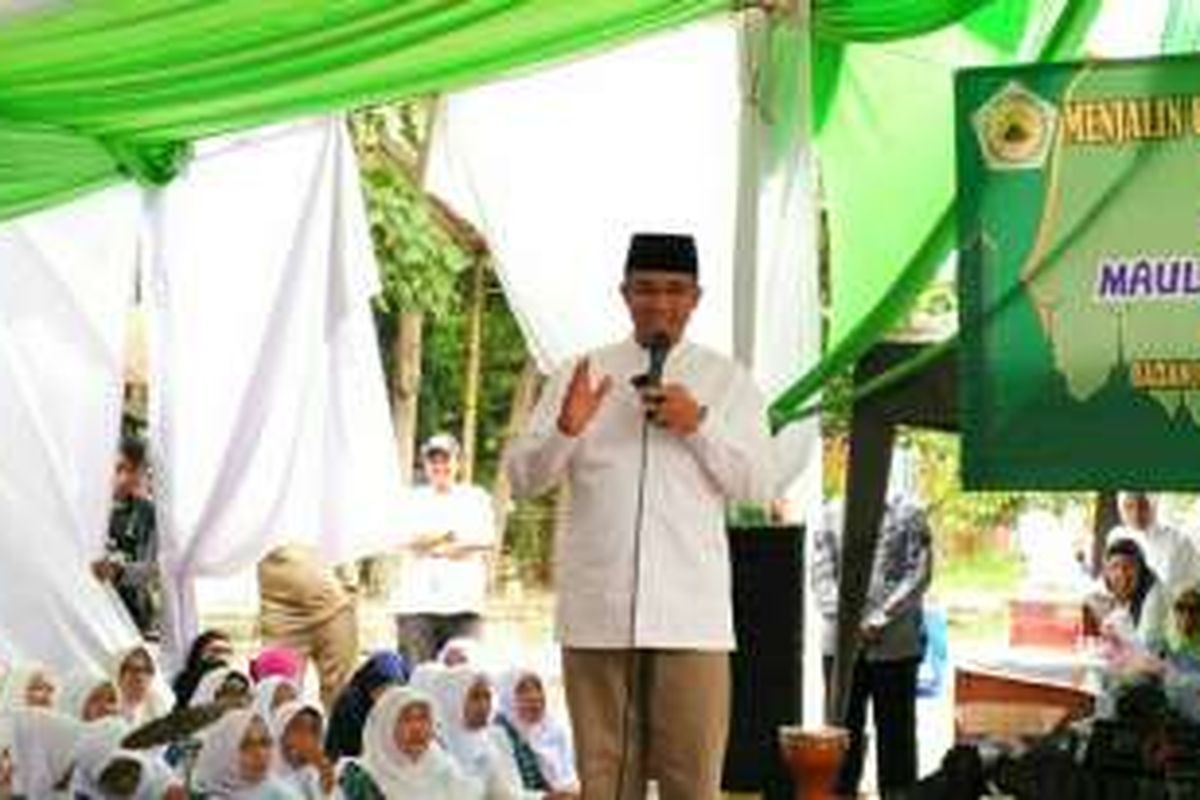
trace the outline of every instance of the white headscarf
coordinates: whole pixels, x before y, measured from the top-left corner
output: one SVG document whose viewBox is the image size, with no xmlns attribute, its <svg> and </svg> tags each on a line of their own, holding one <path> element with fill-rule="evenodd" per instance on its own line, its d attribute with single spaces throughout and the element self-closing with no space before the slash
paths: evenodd
<svg viewBox="0 0 1200 800">
<path fill-rule="evenodd" d="M 27 689 L 36 676 L 40 675 L 56 687 L 56 694 L 59 689 L 59 684 L 52 671 L 47 667 L 34 661 L 12 666 L 7 673 L 4 680 L 3 688 L 0 692 L 0 711 L 11 711 L 16 709 L 28 707 L 26 696 Z"/>
<path fill-rule="evenodd" d="M 498 688 L 500 712 L 511 725 L 518 731 L 538 757 L 543 775 L 552 788 L 559 790 L 567 790 L 579 785 L 575 766 L 573 746 L 568 730 L 561 723 L 551 717 L 548 707 L 541 720 L 531 725 L 523 720 L 517 712 L 516 687 L 528 677 L 537 679 L 545 695 L 545 683 L 535 670 L 518 668 L 508 671 L 501 676 Z"/>
<path fill-rule="evenodd" d="M 314 713 L 317 717 L 319 726 L 318 741 L 324 741 L 324 713 L 318 704 L 294 700 L 283 703 L 274 713 L 271 726 L 275 742 L 274 769 L 279 778 L 290 785 L 306 800 L 327 797 L 321 786 L 321 775 L 316 765 L 305 765 L 299 768 L 294 767 L 287 759 L 284 750 L 284 736 L 289 726 L 298 715 L 306 711 Z"/>
<path fill-rule="evenodd" d="M 261 782 L 252 785 L 241 777 L 239 759 L 241 747 L 253 720 L 263 720 L 253 709 L 235 709 L 225 713 L 220 720 L 203 733 L 201 749 L 194 772 L 196 787 L 205 797 L 222 798 L 233 800 L 301 800 L 295 791 L 269 775 Z"/>
<path fill-rule="evenodd" d="M 69 674 L 57 692 L 56 708 L 64 714 L 82 720 L 89 699 L 93 692 L 104 686 L 112 686 L 115 692 L 116 687 L 111 679 L 99 673 L 88 670 L 82 670 Z"/>
<path fill-rule="evenodd" d="M 283 738 L 288 727 L 299 714 L 305 711 L 309 711 L 315 714 L 318 720 L 319 728 L 319 738 L 322 742 L 324 738 L 325 717 L 320 705 L 299 700 L 294 700 L 283 703 L 273 714 L 270 725 L 275 742 L 276 750 L 281 765 L 280 769 L 285 771 L 291 769 L 283 753 Z"/>
<path fill-rule="evenodd" d="M 416 666 L 409 678 L 407 686 L 432 697 L 441 680 L 441 676 L 447 668 L 438 661 L 426 661 Z"/>
<path fill-rule="evenodd" d="M 72 774 L 71 789 L 72 797 L 79 795 L 89 798 L 103 799 L 104 795 L 99 785 L 100 776 L 119 750 L 121 741 L 129 729 L 129 725 L 123 718 L 114 716 L 104 718 L 85 724 L 84 731 L 75 745 L 72 759 L 74 766 Z"/>
<path fill-rule="evenodd" d="M 158 663 L 150 649 L 145 644 L 138 644 L 119 653 L 112 663 L 111 671 L 113 679 L 116 683 L 120 700 L 121 715 L 136 727 L 166 715 L 171 711 L 174 701 L 173 695 L 165 680 Z M 146 697 L 140 704 L 130 704 L 121 693 L 121 670 L 126 661 L 136 653 L 144 653 L 149 659 L 154 671 Z"/>
<path fill-rule="evenodd" d="M 431 741 L 428 749 L 415 761 L 401 751 L 395 740 L 395 729 L 404 709 L 417 704 L 425 704 L 433 714 L 433 702 L 427 695 L 410 687 L 391 687 L 379 698 L 368 716 L 363 735 L 364 748 L 363 765 L 383 794 L 389 798 L 419 798 L 423 800 L 482 800 L 483 790 L 479 782 L 465 776 L 450 758 L 435 741 Z"/>
<path fill-rule="evenodd" d="M 161 758 L 149 752 L 119 749 L 113 753 L 102 769 L 100 775 L 116 759 L 125 759 L 136 761 L 140 767 L 139 782 L 134 794 L 130 800 L 161 800 L 165 794 L 172 786 L 182 785 L 182 781 Z"/>
<path fill-rule="evenodd" d="M 477 684 L 483 682 L 491 693 L 491 684 L 487 674 L 466 664 L 454 667 L 449 667 L 438 673 L 433 695 L 437 713 L 439 737 L 446 750 L 467 775 L 481 781 L 484 786 L 486 800 L 515 800 L 523 796 L 521 778 L 516 764 L 503 742 L 503 732 L 489 724 L 473 729 L 466 727 L 465 708 L 468 695 Z"/>
<path fill-rule="evenodd" d="M 436 661 L 446 666 L 452 666 L 447 663 L 447 658 L 454 653 L 458 653 L 464 660 L 460 663 L 469 664 L 475 664 L 479 656 L 479 643 L 476 639 L 464 637 L 454 637 L 447 641 L 438 652 Z"/>
<path fill-rule="evenodd" d="M 252 706 L 268 724 L 273 736 L 277 736 L 279 732 L 275 727 L 274 723 L 275 715 L 274 698 L 278 689 L 284 686 L 290 686 L 295 692 L 295 696 L 299 698 L 299 690 L 295 683 L 281 676 L 268 676 L 259 682 L 254 689 L 254 700 Z"/>
<path fill-rule="evenodd" d="M 23 708 L 12 712 L 12 736 L 11 755 L 14 769 L 13 793 L 30 798 L 46 798 L 62 796 L 54 790 L 70 771 L 76 743 L 84 733 L 85 727 L 80 721 L 58 712 L 40 708 Z"/>
</svg>

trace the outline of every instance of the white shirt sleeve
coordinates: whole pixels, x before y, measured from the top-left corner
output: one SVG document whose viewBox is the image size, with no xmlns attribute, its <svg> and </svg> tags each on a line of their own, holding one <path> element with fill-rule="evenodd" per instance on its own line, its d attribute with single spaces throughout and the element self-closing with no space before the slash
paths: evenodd
<svg viewBox="0 0 1200 800">
<path fill-rule="evenodd" d="M 496 529 L 494 511 L 490 495 L 479 487 L 471 486 L 467 497 L 470 501 L 470 512 L 464 516 L 461 530 L 455 531 L 466 543 L 478 545 L 492 545 L 496 539 Z"/>
<path fill-rule="evenodd" d="M 527 497 L 541 495 L 557 485 L 565 476 L 567 466 L 577 443 L 577 437 L 569 437 L 558 430 L 557 423 L 559 412 L 573 365 L 554 374 L 544 388 L 525 431 L 511 445 L 505 459 L 505 466 L 515 497 Z"/>
<path fill-rule="evenodd" d="M 765 398 L 743 370 L 738 369 L 730 383 L 730 388 L 720 402 L 709 408 L 698 430 L 685 440 L 705 471 L 729 501 L 769 501 L 773 499 L 773 474 Z"/>
</svg>

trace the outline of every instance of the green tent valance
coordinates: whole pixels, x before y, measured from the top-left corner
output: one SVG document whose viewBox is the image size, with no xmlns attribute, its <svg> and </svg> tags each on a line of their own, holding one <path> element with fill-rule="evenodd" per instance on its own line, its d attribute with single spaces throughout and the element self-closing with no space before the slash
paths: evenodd
<svg viewBox="0 0 1200 800">
<path fill-rule="evenodd" d="M 813 0 L 814 33 L 819 37 L 837 42 L 852 42 L 883 41 L 911 37 L 939 29 L 955 22 L 995 0 Z"/>
</svg>

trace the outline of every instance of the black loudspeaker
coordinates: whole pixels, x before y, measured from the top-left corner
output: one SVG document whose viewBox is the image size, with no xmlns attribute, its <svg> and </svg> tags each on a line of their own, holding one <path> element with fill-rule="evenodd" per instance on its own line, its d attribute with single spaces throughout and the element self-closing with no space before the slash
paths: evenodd
<svg viewBox="0 0 1200 800">
<path fill-rule="evenodd" d="M 738 648 L 732 658 L 732 701 L 729 737 L 722 783 L 726 791 L 762 793 L 764 800 L 793 800 L 792 782 L 781 758 L 777 732 L 780 725 L 799 724 L 803 718 L 804 529 L 799 526 L 732 528 L 729 537 L 732 567 L 734 617 Z"/>
</svg>

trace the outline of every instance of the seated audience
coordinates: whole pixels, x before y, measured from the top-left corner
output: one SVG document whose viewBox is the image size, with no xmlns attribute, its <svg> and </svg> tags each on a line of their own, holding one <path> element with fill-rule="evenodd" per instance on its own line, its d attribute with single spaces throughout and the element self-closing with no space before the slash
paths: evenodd
<svg viewBox="0 0 1200 800">
<path fill-rule="evenodd" d="M 271 726 L 276 739 L 276 774 L 306 800 L 325 800 L 341 795 L 336 786 L 336 764 L 326 757 L 322 749 L 324 722 L 323 714 L 318 706 L 294 700 L 282 704 L 275 712 Z"/>
<path fill-rule="evenodd" d="M 246 708 L 250 706 L 254 700 L 250 680 L 245 674 L 230 667 L 216 667 L 205 673 L 199 682 L 190 702 L 192 707 L 218 702 L 234 707 Z"/>
<path fill-rule="evenodd" d="M 138 645 L 121 653 L 116 661 L 114 673 L 120 699 L 120 714 L 135 727 L 163 716 L 170 711 L 170 706 L 165 697 L 156 690 L 155 680 L 158 674 L 158 668 L 152 655 L 144 645 Z"/>
<path fill-rule="evenodd" d="M 392 687 L 384 691 L 369 714 L 363 736 L 364 753 L 361 763 L 351 761 L 342 772 L 340 787 L 347 800 L 365 800 L 379 798 L 402 800 L 409 798 L 425 800 L 483 800 L 483 786 L 463 772 L 434 739 L 432 702 L 426 695 L 409 687 Z"/>
<path fill-rule="evenodd" d="M 221 630 L 211 629 L 200 634 L 193 643 L 187 656 L 184 667 L 171 683 L 176 700 L 175 709 L 186 708 L 191 704 L 192 696 L 201 678 L 214 666 L 223 666 L 228 664 L 232 656 L 232 641 L 229 635 Z"/>
<path fill-rule="evenodd" d="M 1144 654 L 1158 652 L 1165 645 L 1167 604 L 1164 588 L 1146 562 L 1138 545 L 1130 539 L 1118 539 L 1107 546 L 1103 564 L 1103 590 L 1090 598 L 1087 604 L 1089 613 L 1098 621 L 1101 635 L 1109 646 L 1113 660 L 1119 663 Z"/>
<path fill-rule="evenodd" d="M 389 687 L 405 683 L 409 676 L 409 668 L 403 657 L 394 651 L 377 651 L 353 675 L 350 682 L 337 697 L 330 716 L 325 745 L 326 754 L 332 759 L 360 756 L 362 752 L 362 732 L 368 716 L 377 698 Z"/>
<path fill-rule="evenodd" d="M 273 720 L 275 711 L 284 704 L 299 699 L 300 693 L 297 686 L 289 680 L 278 676 L 271 676 L 258 683 L 253 692 L 254 697 L 253 704 L 254 708 L 263 718 L 269 722 Z"/>
<path fill-rule="evenodd" d="M 85 722 L 89 722 L 118 715 L 120 711 L 117 687 L 110 678 L 86 670 L 75 673 L 67 678 L 64 689 L 59 695 L 58 710 L 62 713 Z"/>
<path fill-rule="evenodd" d="M 32 707 L 54 708 L 58 684 L 52 672 L 41 664 L 27 663 L 11 667 L 6 676 L 3 689 L 0 693 L 0 711 L 11 711 L 16 709 Z"/>
<path fill-rule="evenodd" d="M 273 741 L 266 723 L 254 710 L 242 708 L 229 711 L 203 733 L 201 749 L 195 767 L 195 788 L 206 798 L 229 798 L 233 800 L 299 800 L 300 796 L 288 785 L 271 774 Z"/>
<path fill-rule="evenodd" d="M 302 685 L 304 661 L 303 657 L 290 648 L 279 646 L 269 646 L 262 649 L 249 663 L 249 675 L 256 684 L 270 677 L 280 677 L 286 679 L 298 687 Z"/>
</svg>

